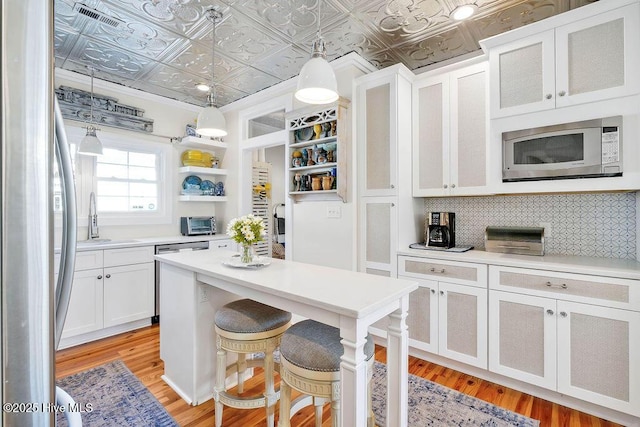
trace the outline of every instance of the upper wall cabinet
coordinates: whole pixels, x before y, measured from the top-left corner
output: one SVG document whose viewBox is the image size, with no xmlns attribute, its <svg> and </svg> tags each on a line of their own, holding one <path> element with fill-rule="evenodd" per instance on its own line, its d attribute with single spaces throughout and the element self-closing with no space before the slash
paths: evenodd
<svg viewBox="0 0 640 427">
<path fill-rule="evenodd" d="M 491 100 L 491 118 L 498 118 L 609 99 L 638 93 L 640 88 L 640 5 L 637 0 L 609 0 L 577 9 L 520 29 L 482 41 L 481 46 L 489 53 Z"/>
<path fill-rule="evenodd" d="M 413 197 L 451 196 L 488 194 L 487 180 L 488 148 L 487 150 L 488 132 L 486 64 L 485 62 L 456 70 L 435 75 L 431 74 L 416 78 L 413 87 Z"/>
</svg>

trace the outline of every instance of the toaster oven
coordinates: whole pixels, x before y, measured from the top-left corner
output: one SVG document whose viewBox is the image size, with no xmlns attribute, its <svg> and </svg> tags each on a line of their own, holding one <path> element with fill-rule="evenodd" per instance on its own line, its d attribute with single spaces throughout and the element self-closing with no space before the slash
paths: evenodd
<svg viewBox="0 0 640 427">
<path fill-rule="evenodd" d="M 192 216 L 190 217 L 181 217 L 180 226 L 181 234 L 185 236 L 202 235 L 212 235 L 216 234 L 216 222 L 215 217 L 207 216 Z"/>
</svg>

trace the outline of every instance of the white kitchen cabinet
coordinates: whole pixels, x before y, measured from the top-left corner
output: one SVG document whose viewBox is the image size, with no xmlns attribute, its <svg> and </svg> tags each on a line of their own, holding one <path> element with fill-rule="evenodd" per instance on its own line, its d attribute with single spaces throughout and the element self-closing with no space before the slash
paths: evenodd
<svg viewBox="0 0 640 427">
<path fill-rule="evenodd" d="M 71 296 L 61 338 L 65 338 L 91 332 L 102 329 L 104 325 L 103 316 L 103 268 L 95 269 L 75 271 Z"/>
<path fill-rule="evenodd" d="M 362 270 L 369 273 L 391 277 L 397 277 L 397 258 L 396 254 L 397 242 L 397 236 L 393 231 L 397 223 L 397 197 L 367 197 L 362 199 L 360 204 L 362 223 L 362 237 L 361 252 L 363 256 Z"/>
<path fill-rule="evenodd" d="M 454 196 L 488 194 L 488 140 L 487 84 L 486 61 L 455 70 L 436 74 L 430 73 L 416 79 L 413 86 L 413 197 Z"/>
<path fill-rule="evenodd" d="M 640 360 L 640 347 L 636 337 L 640 336 L 640 314 L 638 307 L 638 281 L 516 268 L 490 266 L 489 314 L 489 370 L 504 375 L 580 399 L 636 416 L 640 415 L 640 369 L 635 361 Z"/>
<path fill-rule="evenodd" d="M 409 299 L 410 308 L 407 320 L 409 331 L 410 346 L 484 369 L 487 368 L 487 271 L 486 265 L 445 261 L 422 258 L 399 256 L 399 278 L 418 279 L 419 289 L 411 293 Z"/>
<path fill-rule="evenodd" d="M 74 277 L 68 311 L 62 335 L 62 340 L 96 332 L 115 326 L 152 317 L 154 313 L 154 277 L 153 246 L 85 251 L 77 252 Z"/>
<path fill-rule="evenodd" d="M 421 227 L 414 212 L 422 208 L 422 202 L 411 198 L 411 83 L 414 75 L 404 66 L 400 64 L 361 77 L 356 80 L 355 110 L 357 115 L 356 126 L 358 185 L 358 214 L 361 233 L 358 238 L 358 270 L 366 272 L 394 277 L 397 273 L 397 250 L 419 240 Z"/>
<path fill-rule="evenodd" d="M 640 5 L 634 0 L 611 0 L 570 11 L 553 18 L 482 41 L 481 45 L 489 54 L 490 72 L 490 110 L 492 119 L 587 103 L 637 94 L 640 90 Z"/>
</svg>

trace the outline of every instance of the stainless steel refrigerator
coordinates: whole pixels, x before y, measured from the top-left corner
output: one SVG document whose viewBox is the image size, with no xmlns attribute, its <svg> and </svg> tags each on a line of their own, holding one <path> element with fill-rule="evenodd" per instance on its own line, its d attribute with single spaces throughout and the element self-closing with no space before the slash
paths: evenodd
<svg viewBox="0 0 640 427">
<path fill-rule="evenodd" d="M 0 307 L 2 351 L 0 357 L 3 412 L 0 426 L 54 426 L 55 414 L 44 405 L 56 402 L 54 355 L 66 314 L 75 258 L 76 222 L 75 194 L 69 152 L 59 111 L 54 106 L 53 77 L 53 0 L 1 0 L 0 18 L 1 22 L 1 123 L 2 143 L 0 155 L 1 200 Z M 54 162 L 56 160 L 61 178 L 67 182 L 61 184 L 64 203 L 61 261 L 58 283 L 54 283 L 54 247 L 53 180 Z"/>
</svg>

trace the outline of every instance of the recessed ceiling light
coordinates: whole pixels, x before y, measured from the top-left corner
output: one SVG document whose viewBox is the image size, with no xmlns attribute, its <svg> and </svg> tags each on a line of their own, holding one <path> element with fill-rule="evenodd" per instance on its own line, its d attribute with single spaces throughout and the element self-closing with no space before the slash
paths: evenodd
<svg viewBox="0 0 640 427">
<path fill-rule="evenodd" d="M 458 21 L 467 19 L 473 15 L 477 11 L 477 6 L 471 4 L 468 5 L 463 5 L 458 7 L 453 10 L 450 16 L 453 19 Z"/>
<path fill-rule="evenodd" d="M 208 84 L 204 83 L 198 83 L 195 85 L 197 89 L 204 92 L 208 92 L 210 90 L 210 86 Z"/>
</svg>

